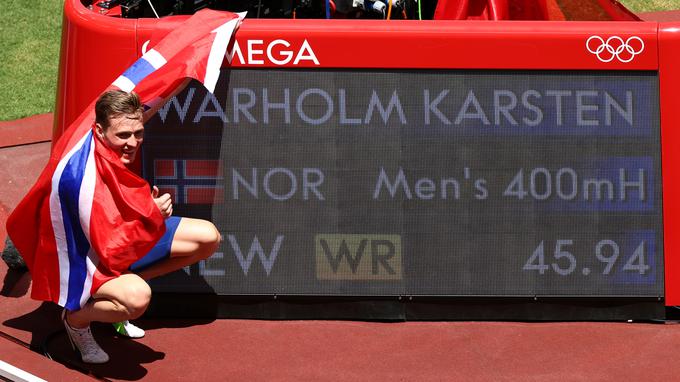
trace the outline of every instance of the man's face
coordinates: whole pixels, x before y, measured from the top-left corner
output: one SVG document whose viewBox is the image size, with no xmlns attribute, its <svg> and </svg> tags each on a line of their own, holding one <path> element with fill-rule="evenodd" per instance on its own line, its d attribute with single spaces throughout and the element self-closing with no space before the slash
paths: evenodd
<svg viewBox="0 0 680 382">
<path fill-rule="evenodd" d="M 141 113 L 137 114 L 120 115 L 109 118 L 109 127 L 105 130 L 97 123 L 97 132 L 103 140 L 105 144 L 117 154 L 123 164 L 128 165 L 134 161 L 137 152 L 143 140 L 144 130 Z"/>
</svg>

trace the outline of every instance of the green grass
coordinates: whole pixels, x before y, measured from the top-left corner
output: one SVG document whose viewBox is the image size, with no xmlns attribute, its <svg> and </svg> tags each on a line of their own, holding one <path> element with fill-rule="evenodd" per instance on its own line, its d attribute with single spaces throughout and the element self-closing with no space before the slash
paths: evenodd
<svg viewBox="0 0 680 382">
<path fill-rule="evenodd" d="M 634 12 L 648 12 L 668 10 L 673 10 L 680 9 L 680 0 L 619 0 L 625 7 Z"/>
<path fill-rule="evenodd" d="M 0 120 L 10 120 L 35 114 L 53 111 L 56 89 L 59 48 L 61 31 L 61 17 L 63 0 L 41 0 L 37 1 L 19 0 L 2 0 L 2 10 L 0 14 Z"/>
<path fill-rule="evenodd" d="M 41 113 L 53 112 L 55 100 L 61 29 L 62 0 L 2 0 L 2 9 L 0 16 L 0 120 L 10 120 Z M 623 0 L 622 3 L 633 12 L 645 12 L 675 9 L 680 9 L 680 0 Z"/>
</svg>

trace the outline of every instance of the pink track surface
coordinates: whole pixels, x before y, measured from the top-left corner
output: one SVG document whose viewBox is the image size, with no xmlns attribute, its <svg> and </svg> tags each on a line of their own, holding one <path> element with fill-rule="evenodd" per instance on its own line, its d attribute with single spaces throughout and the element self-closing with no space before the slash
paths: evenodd
<svg viewBox="0 0 680 382">
<path fill-rule="evenodd" d="M 32 116 L 18 121 L 0 121 L 0 148 L 11 146 L 35 143 L 40 142 L 50 141 L 52 132 L 52 123 L 53 117 L 51 113 Z"/>
<path fill-rule="evenodd" d="M 391 381 L 620 381 L 675 380 L 680 370 L 675 351 L 680 344 L 680 325 L 632 323 L 529 323 L 507 322 L 437 322 L 379 323 L 338 321 L 180 320 L 160 320 L 142 319 L 136 322 L 148 332 L 146 338 L 134 341 L 115 337 L 112 328 L 106 325 L 93 325 L 96 337 L 113 358 L 107 365 L 89 366 L 79 363 L 62 330 L 46 345 L 53 358 L 66 365 L 62 366 L 44 358 L 41 362 L 23 347 L 0 337 L 0 355 L 8 349 L 16 365 L 39 376 L 41 371 L 49 369 L 47 380 L 72 380 L 72 368 L 88 370 L 92 376 L 119 381 L 143 380 L 158 381 Z M 0 298 L 0 333 L 39 349 L 49 334 L 61 329 L 56 306 L 30 300 L 25 293 L 30 281 L 27 275 L 16 277 L 0 263 L 0 274 L 6 274 L 3 294 Z"/>
<path fill-rule="evenodd" d="M 92 366 L 81 363 L 70 347 L 61 326 L 58 306 L 30 300 L 30 274 L 10 270 L 0 260 L 0 359 L 49 381 L 83 381 L 101 379 L 120 381 L 337 381 L 583 381 L 622 381 L 675 380 L 680 373 L 676 352 L 680 345 L 680 325 L 640 323 L 601 323 L 441 322 L 379 323 L 340 321 L 181 320 L 139 319 L 137 324 L 148 331 L 145 338 L 133 341 L 116 337 L 109 325 L 93 325 L 95 336 L 113 359 L 106 365 Z M 4 246 L 6 216 L 29 188 L 47 161 L 50 143 L 10 142 L 0 152 L 0 245 Z M 40 356 L 37 351 L 44 347 L 56 361 Z M 49 124 L 36 128 L 49 131 Z M 8 127 L 0 124 L 0 134 Z"/>
</svg>

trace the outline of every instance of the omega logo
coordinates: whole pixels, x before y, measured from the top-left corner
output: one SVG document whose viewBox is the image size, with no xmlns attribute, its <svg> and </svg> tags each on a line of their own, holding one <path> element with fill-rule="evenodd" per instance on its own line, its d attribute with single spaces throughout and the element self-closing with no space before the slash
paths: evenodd
<svg viewBox="0 0 680 382">
<path fill-rule="evenodd" d="M 265 44 L 264 40 L 247 40 L 246 45 L 242 48 L 236 40 L 232 49 L 227 51 L 226 56 L 230 64 L 236 58 L 241 65 L 263 65 L 266 63 L 271 63 L 278 66 L 288 65 L 292 60 L 292 65 L 297 65 L 303 61 L 312 61 L 316 66 L 320 65 L 318 60 L 308 41 L 305 39 L 299 47 L 294 46 L 288 41 L 281 39 L 277 39 Z M 148 40 L 142 44 L 142 55 L 146 54 L 149 42 Z"/>
<path fill-rule="evenodd" d="M 292 60 L 292 65 L 297 65 L 304 61 L 311 61 L 315 65 L 320 65 L 318 60 L 308 41 L 305 39 L 298 47 L 285 40 L 281 39 L 277 39 L 270 42 L 265 42 L 262 40 L 248 40 L 242 48 L 238 40 L 234 42 L 233 48 L 227 51 L 227 59 L 231 64 L 235 58 L 240 65 L 258 65 L 273 64 L 279 66 L 288 65 Z"/>
</svg>

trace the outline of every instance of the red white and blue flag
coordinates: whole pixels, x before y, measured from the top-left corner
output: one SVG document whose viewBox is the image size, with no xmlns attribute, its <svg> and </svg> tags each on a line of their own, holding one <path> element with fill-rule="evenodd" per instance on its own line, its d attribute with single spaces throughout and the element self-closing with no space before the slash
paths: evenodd
<svg viewBox="0 0 680 382">
<path fill-rule="evenodd" d="M 93 133 L 94 119 L 94 101 L 67 130 L 53 147 L 50 160 L 33 187 L 15 209 L 7 221 L 7 231 L 31 271 L 33 282 L 31 296 L 35 299 L 54 302 L 70 310 L 80 309 L 103 283 L 127 271 L 130 265 L 148 252 L 165 231 L 163 219 L 151 196 L 148 183 L 123 165 L 114 153 Z M 205 9 L 195 14 L 156 43 L 152 37 L 149 50 L 112 83 L 111 88 L 137 92 L 145 105 L 149 107 L 171 95 L 187 77 L 200 81 L 212 92 L 215 86 L 228 44 L 243 16 Z"/>
<path fill-rule="evenodd" d="M 153 172 L 153 183 L 158 187 L 161 194 L 166 193 L 170 194 L 175 205 L 188 204 L 217 204 L 222 202 L 224 198 L 224 189 L 220 182 L 222 178 L 218 160 L 200 159 L 154 159 Z"/>
</svg>

